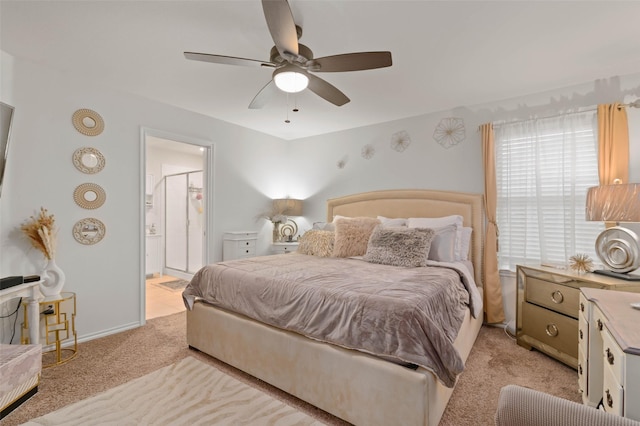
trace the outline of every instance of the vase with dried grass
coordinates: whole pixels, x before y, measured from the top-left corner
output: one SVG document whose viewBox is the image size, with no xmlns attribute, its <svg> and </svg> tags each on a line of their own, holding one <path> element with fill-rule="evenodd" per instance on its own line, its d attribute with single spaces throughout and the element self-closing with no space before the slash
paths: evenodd
<svg viewBox="0 0 640 426">
<path fill-rule="evenodd" d="M 47 262 L 41 274 L 40 291 L 46 297 L 58 297 L 65 283 L 66 278 L 64 273 L 55 262 L 57 229 L 55 227 L 55 220 L 54 215 L 48 213 L 47 209 L 41 207 L 39 214 L 36 217 L 32 216 L 22 224 L 21 229 L 30 241 L 33 247 L 41 251 L 46 258 Z"/>
</svg>

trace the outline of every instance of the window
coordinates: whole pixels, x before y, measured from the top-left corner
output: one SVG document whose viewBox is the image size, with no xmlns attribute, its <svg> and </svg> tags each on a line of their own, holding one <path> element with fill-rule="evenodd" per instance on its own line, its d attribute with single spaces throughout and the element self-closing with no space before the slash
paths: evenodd
<svg viewBox="0 0 640 426">
<path fill-rule="evenodd" d="M 570 256 L 584 252 L 596 261 L 594 244 L 597 236 L 605 227 L 602 222 L 586 222 L 585 217 L 585 204 L 587 189 L 598 184 L 596 111 L 591 111 L 501 125 L 495 128 L 496 181 L 497 187 L 497 220 L 499 232 L 499 268 L 515 271 L 516 264 L 530 262 L 566 265 Z"/>
</svg>

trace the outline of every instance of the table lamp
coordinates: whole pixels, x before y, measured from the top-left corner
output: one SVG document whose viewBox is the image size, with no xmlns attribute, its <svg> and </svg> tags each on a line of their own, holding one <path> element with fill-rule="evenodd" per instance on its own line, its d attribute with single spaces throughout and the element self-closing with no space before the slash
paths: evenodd
<svg viewBox="0 0 640 426">
<path fill-rule="evenodd" d="M 640 268 L 640 246 L 638 234 L 632 230 L 624 227 L 618 226 L 620 222 L 640 222 L 640 183 L 631 183 L 629 184 L 619 184 L 605 185 L 589 188 L 587 193 L 586 208 L 586 220 L 593 221 L 616 222 L 616 226 L 607 228 L 597 237 L 595 245 L 596 253 L 602 262 L 605 268 L 593 272 L 628 280 L 640 280 L 640 275 L 627 274 L 631 271 Z"/>
</svg>

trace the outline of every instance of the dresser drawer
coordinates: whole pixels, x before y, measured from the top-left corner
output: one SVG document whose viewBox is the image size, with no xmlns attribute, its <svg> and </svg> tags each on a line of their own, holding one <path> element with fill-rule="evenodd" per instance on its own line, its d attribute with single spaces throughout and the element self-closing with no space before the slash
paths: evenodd
<svg viewBox="0 0 640 426">
<path fill-rule="evenodd" d="M 578 342 L 579 346 L 586 355 L 589 345 L 589 325 L 585 318 L 581 315 L 579 315 L 578 324 Z"/>
<path fill-rule="evenodd" d="M 602 332 L 603 342 L 603 347 L 604 365 L 609 367 L 615 379 L 618 383 L 622 383 L 622 378 L 625 374 L 624 367 L 624 356 L 622 351 L 618 345 L 614 341 L 611 335 L 605 327 Z"/>
<path fill-rule="evenodd" d="M 579 348 L 578 361 L 578 378 L 579 392 L 583 395 L 583 402 L 589 393 L 590 392 L 587 387 L 588 379 L 588 369 L 587 358 L 581 347 Z"/>
<path fill-rule="evenodd" d="M 622 416 L 624 412 L 624 390 L 620 384 L 616 380 L 612 371 L 605 363 L 603 387 L 603 405 L 606 412 Z"/>
<path fill-rule="evenodd" d="M 239 258 L 247 257 L 251 257 L 255 256 L 255 245 L 253 246 L 241 247 L 237 248 L 236 255 Z"/>
<path fill-rule="evenodd" d="M 523 323 L 523 332 L 537 340 L 573 358 L 577 359 L 578 355 L 578 321 L 568 317 L 530 303 L 525 302 L 522 307 L 523 315 L 526 319 Z"/>
<path fill-rule="evenodd" d="M 528 280 L 526 290 L 526 301 L 538 305 L 546 307 L 550 309 L 570 316 L 574 318 L 578 318 L 579 302 L 579 297 L 580 293 L 579 289 L 531 277 Z"/>
</svg>

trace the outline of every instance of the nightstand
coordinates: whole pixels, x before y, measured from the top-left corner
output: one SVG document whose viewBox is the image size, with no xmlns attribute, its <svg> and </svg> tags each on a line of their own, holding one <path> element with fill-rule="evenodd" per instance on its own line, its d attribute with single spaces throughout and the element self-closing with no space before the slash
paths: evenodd
<svg viewBox="0 0 640 426">
<path fill-rule="evenodd" d="M 590 273 L 580 273 L 548 267 L 518 265 L 517 270 L 516 335 L 518 344 L 528 349 L 535 348 L 578 370 L 579 309 L 580 287 L 633 292 L 640 292 L 640 282 L 626 281 L 602 275 Z"/>
<path fill-rule="evenodd" d="M 74 358 L 77 354 L 77 336 L 75 324 L 76 312 L 76 294 L 72 292 L 63 292 L 56 296 L 48 296 L 38 301 L 42 318 L 40 325 L 44 332 L 45 344 L 53 349 L 47 350 L 43 349 L 42 354 L 43 358 L 42 363 L 44 368 L 62 364 Z M 31 343 L 29 338 L 25 335 L 30 326 L 28 317 L 25 313 L 21 339 L 23 344 L 27 344 Z"/>
<path fill-rule="evenodd" d="M 605 411 L 640 421 L 640 346 L 640 311 L 631 307 L 630 302 L 640 303 L 640 294 L 624 292 L 608 292 L 600 289 L 582 288 L 580 296 L 580 331 L 584 334 L 580 336 L 579 386 L 584 404 L 595 407 L 602 401 Z"/>
<path fill-rule="evenodd" d="M 291 253 L 297 251 L 299 243 L 297 242 L 280 242 L 276 243 L 272 243 L 271 250 L 273 254 L 284 254 Z"/>
<path fill-rule="evenodd" d="M 223 236 L 223 261 L 231 260 L 256 256 L 256 250 L 257 232 L 249 231 L 240 231 L 238 232 L 226 232 Z"/>
</svg>

